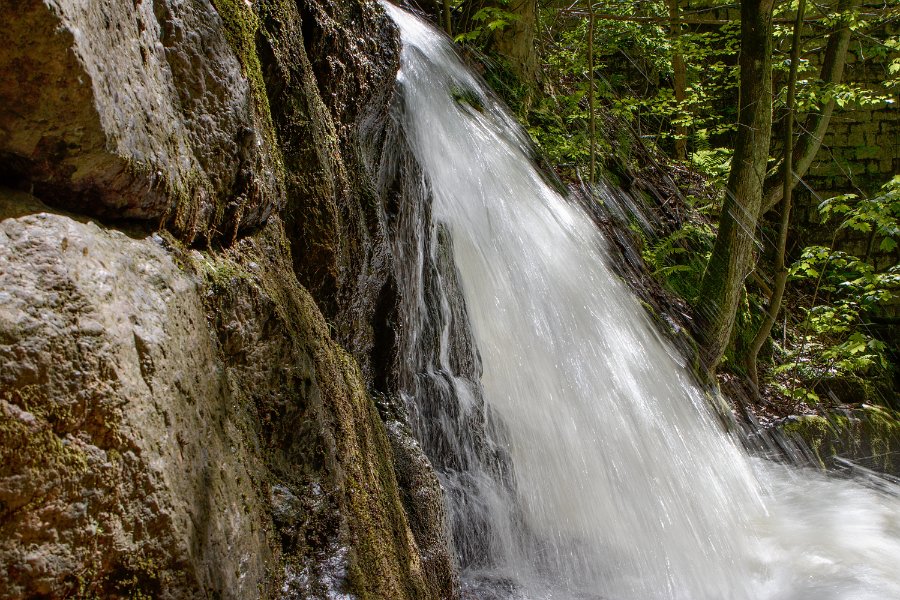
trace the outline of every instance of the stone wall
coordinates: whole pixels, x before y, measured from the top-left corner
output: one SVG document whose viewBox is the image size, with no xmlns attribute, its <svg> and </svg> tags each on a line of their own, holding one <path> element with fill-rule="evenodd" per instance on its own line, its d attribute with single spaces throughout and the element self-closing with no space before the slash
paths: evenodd
<svg viewBox="0 0 900 600">
<path fill-rule="evenodd" d="M 900 172 L 900 94 L 897 87 L 892 91 L 882 83 L 892 76 L 887 71 L 889 62 L 900 57 L 897 51 L 884 55 L 874 55 L 859 40 L 851 41 L 843 81 L 890 99 L 865 106 L 836 107 L 829 129 L 810 169 L 796 192 L 794 230 L 805 234 L 805 239 L 798 239 L 799 244 L 830 244 L 834 232 L 833 223 L 822 223 L 818 208 L 821 201 L 839 194 L 853 193 L 862 196 L 875 196 L 883 184 Z M 861 257 L 868 257 L 878 269 L 897 263 L 898 253 L 881 253 L 867 235 L 855 232 L 842 232 L 835 242 L 838 248 Z M 900 26 L 892 24 L 870 33 L 873 39 L 880 40 L 900 34 Z M 808 57 L 815 66 L 821 59 L 821 54 L 812 54 Z"/>
</svg>

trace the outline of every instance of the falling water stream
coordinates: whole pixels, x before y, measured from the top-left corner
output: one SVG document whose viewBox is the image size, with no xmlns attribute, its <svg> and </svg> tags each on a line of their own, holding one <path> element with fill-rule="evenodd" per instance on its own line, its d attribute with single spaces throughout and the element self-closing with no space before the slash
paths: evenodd
<svg viewBox="0 0 900 600">
<path fill-rule="evenodd" d="M 445 36 L 399 8 L 383 5 L 402 31 L 403 51 L 394 116 L 410 153 L 422 168 L 417 190 L 430 198 L 431 226 L 416 215 L 409 238 L 394 242 L 409 267 L 400 282 L 414 298 L 407 308 L 406 358 L 412 369 L 404 390 L 416 433 L 439 474 L 465 593 L 474 598 L 684 600 L 900 598 L 900 497 L 888 483 L 879 488 L 750 457 L 714 416 L 678 354 L 658 334 L 625 284 L 611 271 L 603 237 L 586 212 L 554 190 L 534 167 L 526 135 L 457 57 Z"/>
</svg>

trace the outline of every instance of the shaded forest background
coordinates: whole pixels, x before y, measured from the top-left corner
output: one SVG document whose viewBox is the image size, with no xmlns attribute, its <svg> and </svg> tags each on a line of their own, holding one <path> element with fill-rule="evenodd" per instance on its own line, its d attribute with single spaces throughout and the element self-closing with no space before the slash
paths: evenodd
<svg viewBox="0 0 900 600">
<path fill-rule="evenodd" d="M 446 29 L 525 124 L 548 164 L 567 182 L 589 192 L 595 203 L 612 203 L 608 189 L 621 186 L 651 210 L 652 224 L 633 211 L 627 228 L 655 280 L 686 303 L 689 325 L 698 343 L 698 373 L 740 386 L 758 414 L 777 417 L 870 405 L 898 409 L 900 306 L 900 226 L 900 2 L 847 0 L 772 2 L 661 1 L 543 2 L 532 0 L 447 0 L 418 6 Z M 784 164 L 794 166 L 786 186 Z"/>
</svg>

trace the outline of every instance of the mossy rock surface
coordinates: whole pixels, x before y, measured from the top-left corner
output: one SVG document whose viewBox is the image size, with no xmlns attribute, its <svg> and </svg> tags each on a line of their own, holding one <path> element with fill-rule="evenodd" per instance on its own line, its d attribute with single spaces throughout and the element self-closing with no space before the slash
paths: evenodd
<svg viewBox="0 0 900 600">
<path fill-rule="evenodd" d="M 862 404 L 859 408 L 829 411 L 823 415 L 807 415 L 790 418 L 781 425 L 781 429 L 792 438 L 808 447 L 816 461 L 823 467 L 831 466 L 835 457 L 849 460 L 869 469 L 900 476 L 900 413 L 888 408 Z"/>
<path fill-rule="evenodd" d="M 255 441 L 239 434 L 253 415 L 231 401 L 203 303 L 199 280 L 179 267 L 158 236 L 131 237 L 95 224 L 44 211 L 0 221 L 0 278 L 5 299 L 0 310 L 0 455 L 0 597 L 146 597 L 165 598 L 246 597 L 273 590 L 268 574 L 275 545 L 266 522 L 266 500 L 256 485 L 261 468 Z"/>
<path fill-rule="evenodd" d="M 124 3 L 110 0 L 86 3 L 26 0 L 6 7 L 0 30 L 6 42 L 0 50 L 0 68 L 7 76 L 0 83 L 0 105 L 17 109 L 0 111 L 0 178 L 8 185 L 33 192 L 46 203 L 75 212 L 111 219 L 137 219 L 168 226 L 186 241 L 234 237 L 238 231 L 258 226 L 283 206 L 282 169 L 255 54 L 246 47 L 251 30 L 228 27 L 210 3 L 201 1 Z"/>
<path fill-rule="evenodd" d="M 451 588 L 434 588 L 424 573 L 420 552 L 402 504 L 391 443 L 355 360 L 337 344 L 312 297 L 297 283 L 280 220 L 275 219 L 256 236 L 243 239 L 227 251 L 188 251 L 170 236 L 150 235 L 135 239 L 97 225 L 42 211 L 0 221 L 0 276 L 7 299 L 0 314 L 0 455 L 1 560 L 6 567 L 0 579 L 0 596 L 203 598 L 275 597 L 287 590 L 297 598 L 349 594 L 359 598 L 444 598 Z"/>
<path fill-rule="evenodd" d="M 241 240 L 225 253 L 193 253 L 193 265 L 208 282 L 207 306 L 218 334 L 231 389 L 241 404 L 255 407 L 269 486 L 272 491 L 275 525 L 279 535 L 284 588 L 301 598 L 349 592 L 360 598 L 419 598 L 438 596 L 440 591 L 429 588 L 424 576 L 419 551 L 402 505 L 394 469 L 394 458 L 385 428 L 366 389 L 358 364 L 333 338 L 332 331 L 309 293 L 299 285 L 292 269 L 287 239 L 277 218 L 257 236 Z"/>
<path fill-rule="evenodd" d="M 4 458 L 0 474 L 0 597 L 271 597 L 452 598 L 456 582 L 444 528 L 439 486 L 430 465 L 397 416 L 386 429 L 369 393 L 377 376 L 388 379 L 387 366 L 371 364 L 397 293 L 388 283 L 391 266 L 383 207 L 366 160 L 377 160 L 399 58 L 399 36 L 377 3 L 216 0 L 75 3 L 27 0 L 12 7 L 0 27 L 9 42 L 0 52 L 0 68 L 14 76 L 0 85 L 1 104 L 24 109 L 0 112 L 0 182 L 13 188 L 0 190 L 0 257 L 6 302 L 0 307 L 0 445 Z"/>
</svg>

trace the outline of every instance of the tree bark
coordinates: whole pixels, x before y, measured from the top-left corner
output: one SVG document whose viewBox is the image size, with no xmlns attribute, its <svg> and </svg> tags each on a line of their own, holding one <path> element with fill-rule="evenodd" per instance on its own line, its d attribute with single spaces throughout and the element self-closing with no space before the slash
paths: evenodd
<svg viewBox="0 0 900 600">
<path fill-rule="evenodd" d="M 493 7 L 515 15 L 517 18 L 502 28 L 489 33 L 487 37 L 486 48 L 492 50 L 505 59 L 513 73 L 533 90 L 537 89 L 540 82 L 540 69 L 535 39 L 537 28 L 538 9 L 537 0 L 511 0 L 506 4 L 498 0 L 466 0 L 460 7 L 459 31 L 470 31 L 474 24 L 472 17 L 482 8 Z"/>
<path fill-rule="evenodd" d="M 439 10 L 442 10 L 444 19 L 444 25 L 446 33 L 453 39 L 453 33 L 451 13 L 451 9 L 449 0 L 441 0 L 441 5 Z"/>
<path fill-rule="evenodd" d="M 793 149 L 793 168 L 792 189 L 807 172 L 819 150 L 823 139 L 828 129 L 835 105 L 834 99 L 824 105 L 820 113 L 809 115 L 806 119 L 803 128 L 804 133 L 797 140 Z M 842 19 L 834 28 L 828 39 L 820 79 L 827 85 L 841 84 L 851 33 L 847 19 Z M 784 196 L 784 188 L 785 170 L 783 161 L 782 165 L 774 176 L 766 180 L 763 214 L 773 208 Z M 837 10 L 843 16 L 857 9 L 861 0 L 838 0 Z"/>
<path fill-rule="evenodd" d="M 672 60 L 674 97 L 679 106 L 679 118 L 683 117 L 680 110 L 686 99 L 687 71 L 684 57 L 678 46 L 678 41 L 681 34 L 681 25 L 679 21 L 680 14 L 679 0 L 667 0 L 668 11 L 671 19 L 670 38 L 673 44 L 673 51 Z M 687 127 L 683 124 L 676 124 L 675 129 L 675 159 L 684 161 L 687 157 Z"/>
<path fill-rule="evenodd" d="M 592 0 L 588 0 L 589 14 L 588 45 L 588 86 L 589 122 L 589 151 L 590 155 L 589 182 L 592 186 L 595 180 L 596 162 L 596 123 L 595 106 L 594 83 L 594 56 L 593 52 L 594 42 L 595 21 Z"/>
<path fill-rule="evenodd" d="M 726 187 L 726 195 L 715 244 L 701 282 L 697 314 L 699 322 L 703 364 L 708 374 L 713 374 L 728 345 L 745 279 L 750 271 L 756 226 L 763 200 L 763 187 L 770 144 L 772 117 L 772 82 L 771 73 L 773 0 L 742 0 L 741 7 L 740 99 L 737 136 L 731 169 Z"/>
<path fill-rule="evenodd" d="M 751 344 L 746 358 L 745 365 L 755 391 L 758 393 L 759 386 L 758 382 L 757 357 L 764 343 L 768 339 L 780 309 L 788 273 L 785 262 L 794 178 L 793 172 L 789 172 L 783 178 L 783 199 L 776 260 L 776 271 L 773 291 L 766 316 Z M 803 22 L 806 0 L 799 0 L 793 34 L 786 101 L 786 109 L 784 139 L 784 165 L 793 165 L 792 155 L 795 95 Z"/>
</svg>

